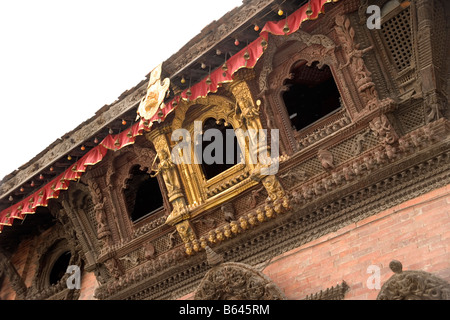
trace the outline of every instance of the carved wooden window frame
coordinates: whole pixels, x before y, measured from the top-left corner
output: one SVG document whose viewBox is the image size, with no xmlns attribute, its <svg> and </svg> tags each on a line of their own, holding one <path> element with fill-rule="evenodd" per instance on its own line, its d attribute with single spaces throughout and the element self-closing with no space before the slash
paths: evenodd
<svg viewBox="0 0 450 320">
<path fill-rule="evenodd" d="M 135 222 L 132 221 L 126 205 L 125 196 L 123 190 L 130 176 L 130 169 L 134 166 L 138 165 L 142 168 L 147 168 L 149 174 L 156 154 L 152 145 L 147 145 L 147 141 L 142 137 L 142 139 L 137 139 L 136 143 L 128 147 L 113 153 L 108 154 L 106 159 L 102 162 L 95 172 L 93 171 L 88 172 L 89 187 L 95 206 L 100 206 L 99 211 L 103 211 L 103 214 L 105 227 L 110 233 L 106 242 L 117 243 L 126 238 L 133 238 L 136 231 L 145 225 L 154 223 L 152 222 L 162 216 L 167 216 L 171 210 L 171 206 L 169 202 L 165 185 L 162 181 L 161 177 L 157 177 L 163 200 L 164 208 L 157 212 Z M 94 243 L 98 244 L 99 249 L 103 251 L 105 244 L 105 240 L 95 239 Z M 126 158 L 123 165 L 117 163 Z"/>
<path fill-rule="evenodd" d="M 159 217 L 166 215 L 170 212 L 170 206 L 164 182 L 161 176 L 158 175 L 155 179 L 157 179 L 163 202 L 163 207 L 155 212 L 148 214 L 136 221 L 132 221 L 131 217 L 131 213 L 126 203 L 126 196 L 124 192 L 132 176 L 130 172 L 133 167 L 139 166 L 140 170 L 150 174 L 152 165 L 156 152 L 152 149 L 140 147 L 139 145 L 133 145 L 133 148 L 116 155 L 110 164 L 110 171 L 114 173 L 110 176 L 107 183 L 114 186 L 112 189 L 116 191 L 119 209 L 121 213 L 122 221 L 124 221 L 127 227 L 125 229 L 131 234 L 142 226 Z M 126 161 L 126 163 L 118 168 L 116 168 L 116 161 L 122 157 L 128 157 L 129 161 Z"/>
<path fill-rule="evenodd" d="M 153 217 L 158 217 L 162 215 L 166 212 L 168 212 L 166 206 L 166 201 L 164 201 L 164 183 L 162 177 L 159 175 L 150 179 L 156 179 L 161 193 L 162 202 L 162 206 L 156 209 L 133 221 L 131 218 L 132 212 L 130 212 L 126 199 L 125 190 L 128 188 L 129 184 L 133 177 L 133 174 L 129 172 L 135 167 L 139 166 L 139 170 L 145 173 L 150 174 L 150 168 L 143 168 L 141 164 L 137 163 L 128 166 L 128 171 L 129 173 L 125 180 L 121 186 L 121 192 L 122 198 L 124 202 L 127 215 L 132 223 L 136 226 L 141 224 Z"/>
<path fill-rule="evenodd" d="M 27 299 L 77 299 L 79 295 L 79 290 L 72 290 L 67 288 L 66 280 L 71 275 L 65 274 L 56 284 L 52 285 L 50 284 L 49 277 L 55 263 L 63 253 L 69 251 L 71 255 L 71 257 L 68 265 L 77 265 L 83 272 L 83 263 L 78 252 L 77 251 L 74 244 L 70 239 L 65 237 L 63 228 L 58 225 L 44 241 L 39 248 L 37 252 L 37 268 L 28 294 L 27 295 Z"/>
<path fill-rule="evenodd" d="M 324 137 L 336 131 L 349 124 L 354 116 L 364 108 L 354 88 L 349 88 L 348 83 L 352 81 L 347 71 L 340 66 L 337 47 L 334 41 L 326 35 L 313 35 L 301 30 L 285 37 L 278 37 L 270 36 L 263 63 L 262 70 L 259 77 L 259 95 L 265 99 L 269 107 L 267 117 L 276 123 L 269 123 L 269 127 L 280 128 L 280 143 L 281 151 L 291 155 L 320 140 Z M 317 61 L 319 68 L 325 65 L 329 67 L 341 98 L 341 107 L 305 128 L 298 131 L 293 129 L 283 98 L 283 93 L 289 88 L 283 83 L 292 77 L 291 68 L 300 61 L 306 61 L 308 66 Z"/>
<path fill-rule="evenodd" d="M 69 197 L 68 198 L 71 208 L 76 215 L 77 222 L 82 232 L 84 239 L 90 239 L 87 241 L 93 245 L 91 249 L 98 250 L 97 241 L 97 230 L 95 224 L 92 224 L 92 219 L 90 216 L 89 207 L 94 205 L 92 196 L 89 191 L 88 187 L 82 184 L 77 184 L 75 188 L 69 189 L 68 193 Z"/>
<path fill-rule="evenodd" d="M 179 164 L 178 168 L 181 174 L 183 183 L 186 187 L 186 193 L 189 204 L 200 204 L 236 185 L 250 176 L 250 169 L 248 165 L 248 154 L 244 146 L 241 145 L 240 139 L 237 139 L 242 152 L 245 154 L 246 161 L 235 165 L 210 179 L 206 179 L 201 164 L 194 164 L 194 147 L 191 148 L 191 158 L 193 163 L 191 165 Z M 194 138 L 194 121 L 202 121 L 202 127 L 205 120 L 211 118 L 229 123 L 231 129 L 236 129 L 240 127 L 245 130 L 234 116 L 235 102 L 228 98 L 217 95 L 209 95 L 209 96 L 188 102 L 182 101 L 177 108 L 174 119 L 172 122 L 172 131 L 181 128 L 188 130 L 192 139 Z"/>
</svg>

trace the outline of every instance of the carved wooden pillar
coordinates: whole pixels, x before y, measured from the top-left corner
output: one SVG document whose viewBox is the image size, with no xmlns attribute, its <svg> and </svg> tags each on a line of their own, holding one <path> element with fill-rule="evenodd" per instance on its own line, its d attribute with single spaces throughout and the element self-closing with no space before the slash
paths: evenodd
<svg viewBox="0 0 450 320">
<path fill-rule="evenodd" d="M 345 64 L 341 65 L 340 69 L 348 67 L 353 77 L 354 83 L 358 92 L 359 92 L 363 106 L 369 110 L 375 109 L 378 105 L 378 94 L 375 88 L 375 84 L 372 80 L 370 71 L 367 68 L 363 57 L 366 52 L 373 49 L 371 47 L 360 49 L 360 45 L 355 42 L 355 31 L 351 26 L 349 18 L 344 15 L 338 15 L 335 21 L 336 23 L 335 30 L 339 40 L 344 50 L 346 60 Z"/>
<path fill-rule="evenodd" d="M 440 41 L 433 38 L 433 6 L 436 5 L 435 1 L 425 0 L 417 0 L 415 4 L 417 17 L 417 35 L 418 71 L 420 75 L 426 113 L 426 121 L 428 122 L 435 121 L 442 118 L 444 109 L 445 99 L 443 95 L 438 90 L 438 86 L 437 82 L 438 76 L 438 70 L 436 70 L 435 62 L 437 53 L 433 51 L 433 46 L 432 41 Z"/>
<path fill-rule="evenodd" d="M 231 86 L 231 90 L 236 99 L 236 115 L 242 124 L 249 132 L 248 136 L 251 141 L 249 151 L 255 155 L 263 154 L 267 160 L 270 157 L 269 163 L 262 163 L 260 157 L 256 158 L 256 164 L 251 164 L 252 168 L 251 178 L 257 181 L 262 181 L 263 185 L 266 189 L 272 202 L 276 200 L 281 201 L 285 194 L 284 190 L 278 179 L 275 175 L 276 171 L 269 168 L 278 159 L 273 157 L 269 143 L 267 140 L 268 135 L 263 129 L 259 115 L 260 111 L 261 101 L 257 100 L 255 104 L 248 82 L 254 79 L 254 74 L 252 69 L 247 72 L 238 74 Z M 266 143 L 261 145 L 260 141 L 265 141 Z"/>
<path fill-rule="evenodd" d="M 181 237 L 184 242 L 187 242 L 194 239 L 195 235 L 191 224 L 189 220 L 190 216 L 185 197 L 182 187 L 177 165 L 172 162 L 170 146 L 168 135 L 171 132 L 170 127 L 167 126 L 162 128 L 156 128 L 146 135 L 146 138 L 154 144 L 159 162 L 154 176 L 158 175 L 162 175 L 168 194 L 169 201 L 172 206 L 172 210 L 165 223 L 174 226 L 175 226 Z"/>
<path fill-rule="evenodd" d="M 108 225 L 106 217 L 106 213 L 104 207 L 106 199 L 102 194 L 101 190 L 98 184 L 94 181 L 91 178 L 88 182 L 89 188 L 92 196 L 92 200 L 94 204 L 95 215 L 97 223 L 97 237 L 99 241 L 101 251 L 106 249 L 112 244 L 111 231 Z"/>
<path fill-rule="evenodd" d="M 72 225 L 75 233 L 79 239 L 82 250 L 86 256 L 87 267 L 95 265 L 95 248 L 94 244 L 90 240 L 88 234 L 79 218 L 76 210 L 68 201 L 67 197 L 62 197 L 64 198 L 60 198 L 60 201 L 62 208 L 58 209 L 58 216 L 62 217 L 66 214 Z M 60 218 L 61 223 L 64 224 Z"/>
<path fill-rule="evenodd" d="M 251 159 L 246 159 L 249 166 L 253 169 L 253 173 L 258 174 L 262 164 L 260 163 L 261 157 L 258 155 L 270 156 L 271 150 L 268 140 L 267 130 L 263 128 L 260 117 L 260 108 L 262 103 L 259 99 L 255 102 L 251 93 L 248 81 L 253 80 L 255 76 L 253 70 L 247 70 L 247 72 L 241 72 L 236 75 L 235 79 L 230 88 L 236 100 L 235 116 L 241 125 L 240 128 L 247 132 L 250 144 L 249 147 L 249 151 L 250 155 L 246 155 L 246 158 L 252 158 L 253 161 L 247 161 Z M 262 144 L 261 142 L 266 142 Z"/>
</svg>

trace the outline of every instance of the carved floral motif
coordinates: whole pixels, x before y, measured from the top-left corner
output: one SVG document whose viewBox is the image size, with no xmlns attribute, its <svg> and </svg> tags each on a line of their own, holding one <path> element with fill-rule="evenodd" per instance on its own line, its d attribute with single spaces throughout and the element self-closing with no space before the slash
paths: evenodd
<svg viewBox="0 0 450 320">
<path fill-rule="evenodd" d="M 286 298 L 281 290 L 261 272 L 247 265 L 240 263 L 235 263 L 231 262 L 222 264 L 210 270 L 205 276 L 201 282 L 195 294 L 195 300 L 285 300 Z"/>
<path fill-rule="evenodd" d="M 363 59 L 363 55 L 368 51 L 372 49 L 372 46 L 364 49 L 360 49 L 360 44 L 355 43 L 355 30 L 351 27 L 349 18 L 343 15 L 338 15 L 335 21 L 336 23 L 335 30 L 346 55 L 347 60 L 339 69 L 350 68 L 354 78 L 355 84 L 364 101 L 364 105 L 370 110 L 374 109 L 379 104 L 378 95 L 371 77 L 371 74 L 367 68 Z"/>
<path fill-rule="evenodd" d="M 450 300 L 450 284 L 444 280 L 430 273 L 423 271 L 403 271 L 402 264 L 398 261 L 394 260 L 389 263 L 390 269 L 395 273 L 382 287 L 380 292 L 377 297 L 377 300 Z"/>
<path fill-rule="evenodd" d="M 376 117 L 368 124 L 370 128 L 373 132 L 383 143 L 388 144 L 392 144 L 398 140 L 398 137 L 394 129 L 385 114 L 380 115 L 382 116 Z"/>
</svg>

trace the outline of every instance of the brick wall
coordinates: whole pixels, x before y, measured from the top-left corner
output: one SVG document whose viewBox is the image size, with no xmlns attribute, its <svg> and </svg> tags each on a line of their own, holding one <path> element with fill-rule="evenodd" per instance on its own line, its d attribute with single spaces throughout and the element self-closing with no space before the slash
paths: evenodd
<svg viewBox="0 0 450 320">
<path fill-rule="evenodd" d="M 81 290 L 79 300 L 95 300 L 94 296 L 95 290 L 98 286 L 98 283 L 94 273 L 93 272 L 87 273 L 88 272 L 83 272 L 81 280 Z"/>
<path fill-rule="evenodd" d="M 300 299 L 345 281 L 350 287 L 344 299 L 376 299 L 380 290 L 368 288 L 367 281 L 374 271 L 368 272 L 368 267 L 372 265 L 380 267 L 381 285 L 394 274 L 389 268 L 390 261 L 395 259 L 402 262 L 404 270 L 421 270 L 433 273 L 450 282 L 450 185 L 431 192 L 356 223 L 347 226 L 338 231 L 322 237 L 273 259 L 264 271 L 285 293 L 288 299 Z M 369 284 L 375 283 L 371 278 Z"/>
</svg>

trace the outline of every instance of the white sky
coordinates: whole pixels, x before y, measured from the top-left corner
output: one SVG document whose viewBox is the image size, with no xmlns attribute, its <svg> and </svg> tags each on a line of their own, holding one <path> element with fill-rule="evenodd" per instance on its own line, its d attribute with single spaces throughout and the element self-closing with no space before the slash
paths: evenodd
<svg viewBox="0 0 450 320">
<path fill-rule="evenodd" d="M 243 0 L 169 0 L 165 1 L 145 0 L 0 0 L 0 137 L 1 141 L 0 162 L 0 180 L 31 159 L 60 137 L 94 115 L 96 111 L 106 104 L 114 102 L 120 94 L 136 85 L 158 64 L 169 58 L 213 20 L 217 20 L 227 12 L 240 5 Z"/>
</svg>

